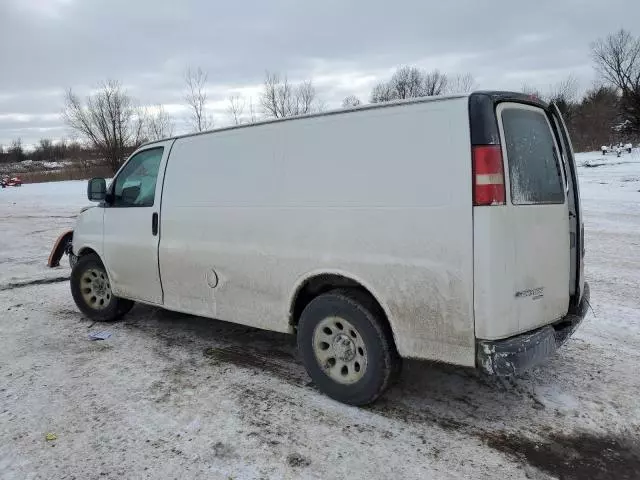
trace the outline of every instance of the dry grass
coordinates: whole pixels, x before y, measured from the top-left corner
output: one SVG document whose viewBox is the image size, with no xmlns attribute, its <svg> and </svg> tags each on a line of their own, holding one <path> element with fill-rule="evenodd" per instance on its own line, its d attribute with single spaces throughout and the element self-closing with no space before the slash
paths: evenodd
<svg viewBox="0 0 640 480">
<path fill-rule="evenodd" d="M 61 181 L 72 180 L 85 180 L 96 177 L 110 178 L 113 174 L 112 168 L 105 166 L 93 166 L 86 168 L 82 168 L 71 166 L 65 168 L 47 171 L 25 172 L 18 174 L 24 183 L 37 183 Z"/>
</svg>

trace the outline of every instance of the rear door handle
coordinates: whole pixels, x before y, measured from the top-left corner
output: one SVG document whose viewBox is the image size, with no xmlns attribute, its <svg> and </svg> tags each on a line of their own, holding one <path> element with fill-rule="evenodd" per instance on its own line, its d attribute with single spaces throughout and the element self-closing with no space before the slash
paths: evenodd
<svg viewBox="0 0 640 480">
<path fill-rule="evenodd" d="M 156 236 L 158 233 L 158 222 L 159 216 L 158 218 L 158 213 L 154 212 L 152 215 L 152 232 L 153 236 Z"/>
</svg>

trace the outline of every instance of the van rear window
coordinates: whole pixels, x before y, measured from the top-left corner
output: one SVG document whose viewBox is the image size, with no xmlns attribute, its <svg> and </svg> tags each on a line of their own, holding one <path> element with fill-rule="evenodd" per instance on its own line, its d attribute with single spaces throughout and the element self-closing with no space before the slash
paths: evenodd
<svg viewBox="0 0 640 480">
<path fill-rule="evenodd" d="M 518 108 L 507 108 L 502 111 L 502 118 L 509 168 L 510 184 L 512 203 L 516 205 L 547 204 L 556 204 L 564 202 L 564 192 L 562 186 L 562 180 L 551 131 L 544 114 L 540 111 Z"/>
</svg>

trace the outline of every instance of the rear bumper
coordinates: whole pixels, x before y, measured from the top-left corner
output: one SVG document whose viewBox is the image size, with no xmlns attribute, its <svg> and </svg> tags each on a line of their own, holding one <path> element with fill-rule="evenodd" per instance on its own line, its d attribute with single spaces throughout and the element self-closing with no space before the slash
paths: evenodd
<svg viewBox="0 0 640 480">
<path fill-rule="evenodd" d="M 585 283 L 583 295 L 578 308 L 570 312 L 561 320 L 552 325 L 548 325 L 533 331 L 503 340 L 492 341 L 486 340 L 477 340 L 476 363 L 479 368 L 490 374 L 501 376 L 511 376 L 527 370 L 542 362 L 555 353 L 560 346 L 573 334 L 586 315 L 590 296 L 589 284 Z"/>
</svg>

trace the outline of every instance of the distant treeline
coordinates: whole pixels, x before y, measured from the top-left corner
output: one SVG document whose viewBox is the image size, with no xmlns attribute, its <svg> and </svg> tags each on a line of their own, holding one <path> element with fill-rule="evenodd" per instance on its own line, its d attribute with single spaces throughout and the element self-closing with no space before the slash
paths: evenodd
<svg viewBox="0 0 640 480">
<path fill-rule="evenodd" d="M 99 85 L 93 94 L 83 99 L 68 89 L 62 119 L 81 140 L 68 142 L 43 138 L 33 151 L 26 152 L 19 138 L 3 148 L 0 144 L 0 163 L 19 162 L 27 159 L 50 161 L 68 160 L 87 166 L 102 162 L 114 172 L 133 150 L 143 142 L 172 136 L 175 122 L 162 105 L 142 109 L 117 80 L 107 80 Z M 600 146 L 620 142 L 636 144 L 640 139 L 640 39 L 624 29 L 591 43 L 590 50 L 599 84 L 580 96 L 577 81 L 572 76 L 542 91 L 523 85 L 521 91 L 558 105 L 564 116 L 576 151 L 598 150 Z M 260 119 L 294 116 L 325 110 L 326 105 L 311 80 L 289 82 L 287 76 L 267 71 L 256 106 L 253 99 L 235 95 L 228 98 L 227 113 L 231 124 L 252 123 Z M 375 84 L 367 101 L 374 103 L 420 97 L 469 92 L 478 88 L 471 73 L 449 74 L 437 70 L 428 71 L 412 66 L 402 66 L 397 69 L 390 78 Z M 200 68 L 188 68 L 185 74 L 184 102 L 189 112 L 191 131 L 199 132 L 214 127 L 208 97 L 208 74 Z M 348 95 L 342 102 L 342 107 L 351 108 L 364 103 L 354 95 Z"/>
</svg>

